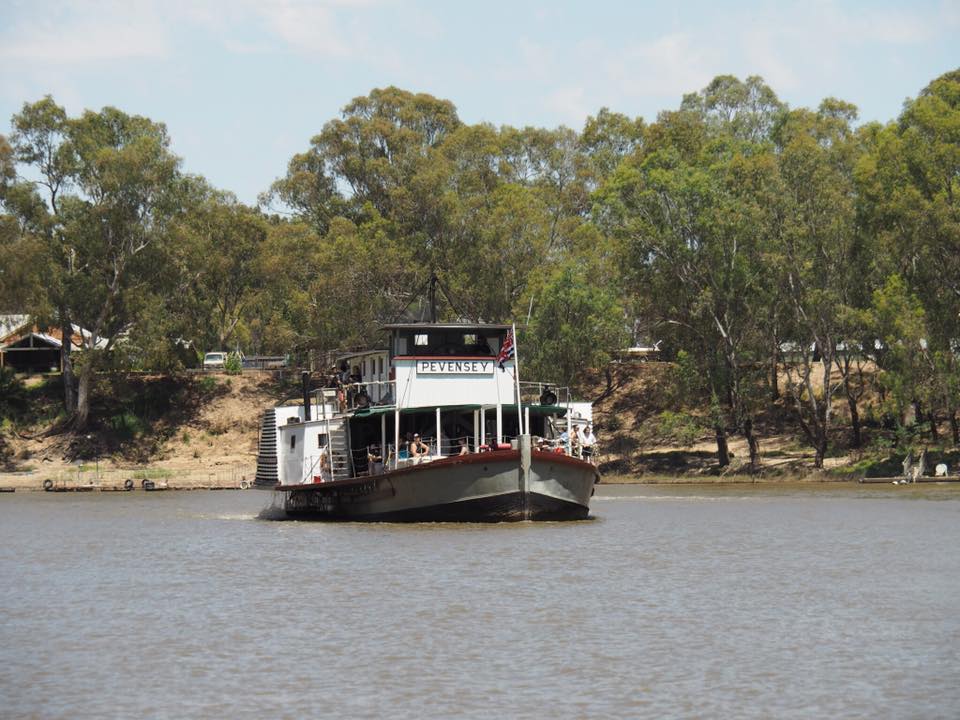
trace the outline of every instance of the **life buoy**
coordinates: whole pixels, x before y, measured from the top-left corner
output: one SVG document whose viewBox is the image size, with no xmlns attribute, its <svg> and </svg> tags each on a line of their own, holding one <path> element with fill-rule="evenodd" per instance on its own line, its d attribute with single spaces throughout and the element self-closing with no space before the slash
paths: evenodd
<svg viewBox="0 0 960 720">
<path fill-rule="evenodd" d="M 132 478 L 129 478 L 124 481 L 124 489 L 128 491 L 132 490 L 134 486 L 134 482 Z"/>
<path fill-rule="evenodd" d="M 52 480 L 48 478 L 43 481 L 42 486 L 45 491 L 49 491 L 52 490 L 53 486 L 53 482 Z"/>
</svg>

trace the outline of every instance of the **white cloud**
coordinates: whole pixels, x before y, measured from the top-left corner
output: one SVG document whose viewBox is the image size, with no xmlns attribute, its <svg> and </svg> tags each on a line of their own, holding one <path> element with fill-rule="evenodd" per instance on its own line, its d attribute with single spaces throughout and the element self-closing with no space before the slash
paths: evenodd
<svg viewBox="0 0 960 720">
<path fill-rule="evenodd" d="M 15 18 L 0 35 L 0 59 L 50 65 L 136 58 L 162 57 L 168 54 L 170 47 L 166 24 L 150 4 L 99 3 L 94 5 L 82 6 L 73 11 L 63 6 L 52 8 L 47 12 L 27 17 Z"/>
<path fill-rule="evenodd" d="M 623 92 L 632 95 L 659 95 L 672 94 L 703 86 L 712 76 L 711 63 L 707 58 L 707 47 L 686 33 L 675 33 L 662 36 L 649 43 L 638 44 L 621 50 L 612 49 L 608 52 L 605 62 L 607 74 Z"/>
<path fill-rule="evenodd" d="M 84 63 L 95 61 L 169 57 L 174 53 L 176 41 L 184 37 L 189 30 L 199 29 L 227 51 L 248 54 L 283 49 L 314 57 L 333 57 L 360 56 L 376 45 L 367 37 L 366 22 L 357 22 L 384 0 L 236 0 L 232 2 L 177 0 L 143 0 L 136 2 L 106 1 L 55 5 L 40 12 L 26 5 L 0 31 L 0 58 L 47 65 Z M 421 23 L 426 27 L 428 15 L 421 12 Z"/>
<path fill-rule="evenodd" d="M 545 102 L 546 106 L 555 113 L 568 125 L 575 128 L 580 127 L 593 108 L 589 107 L 585 99 L 585 91 L 583 87 L 568 86 L 559 88 L 549 93 Z"/>
</svg>

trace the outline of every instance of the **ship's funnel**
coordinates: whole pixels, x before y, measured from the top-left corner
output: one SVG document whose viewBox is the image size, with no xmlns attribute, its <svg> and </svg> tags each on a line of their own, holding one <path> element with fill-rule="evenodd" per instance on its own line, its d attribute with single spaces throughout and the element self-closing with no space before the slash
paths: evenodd
<svg viewBox="0 0 960 720">
<path fill-rule="evenodd" d="M 311 421 L 310 392 L 309 394 L 310 374 L 308 371 L 302 371 L 302 388 L 304 411 L 304 422 Z"/>
</svg>

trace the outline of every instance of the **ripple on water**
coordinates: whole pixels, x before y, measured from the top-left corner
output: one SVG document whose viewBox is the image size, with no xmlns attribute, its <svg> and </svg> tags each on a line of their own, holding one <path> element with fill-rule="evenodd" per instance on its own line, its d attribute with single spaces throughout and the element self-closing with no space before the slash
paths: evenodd
<svg viewBox="0 0 960 720">
<path fill-rule="evenodd" d="M 960 660 L 960 555 L 950 550 L 960 539 L 958 495 L 895 495 L 819 489 L 701 488 L 598 488 L 593 522 L 501 525 L 424 525 L 233 522 L 255 520 L 268 498 L 262 493 L 182 493 L 57 497 L 27 493 L 0 500 L 0 675 L 5 717 L 341 717 L 660 717 L 949 717 L 960 704 L 960 690 L 947 670 Z"/>
</svg>

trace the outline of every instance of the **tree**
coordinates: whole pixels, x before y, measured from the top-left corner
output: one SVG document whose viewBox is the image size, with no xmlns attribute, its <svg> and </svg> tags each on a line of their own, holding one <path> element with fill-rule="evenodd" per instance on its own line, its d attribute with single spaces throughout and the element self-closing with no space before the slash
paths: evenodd
<svg viewBox="0 0 960 720">
<path fill-rule="evenodd" d="M 851 301 L 862 265 L 862 247 L 857 229 L 853 174 L 858 151 L 851 125 L 856 116 L 856 108 L 840 101 L 826 99 L 815 114 L 807 110 L 793 111 L 785 118 L 777 133 L 779 166 L 782 183 L 779 212 L 781 218 L 774 266 L 780 268 L 780 280 L 791 315 L 791 338 L 799 361 L 785 363 L 789 387 L 803 432 L 815 450 L 815 467 L 822 469 L 831 431 L 833 397 L 838 388 L 831 377 L 840 344 L 860 343 L 863 337 L 846 337 L 842 318 Z"/>
<path fill-rule="evenodd" d="M 267 222 L 259 213 L 238 203 L 232 198 L 221 193 L 209 192 L 208 197 L 183 219 L 182 230 L 189 238 L 185 260 L 187 302 L 194 320 L 191 334 L 203 348 L 225 349 L 244 328 L 247 310 L 256 297 L 264 282 L 259 263 L 267 233 Z"/>
<path fill-rule="evenodd" d="M 69 186 L 76 167 L 67 134 L 69 125 L 65 111 L 48 96 L 36 103 L 24 105 L 22 111 L 13 117 L 12 163 L 31 166 L 39 178 L 33 182 L 16 180 L 9 154 L 5 163 L 7 179 L 2 188 L 2 199 L 7 210 L 18 219 L 19 255 L 17 264 L 21 269 L 21 287 L 28 309 L 41 326 L 57 325 L 62 339 L 60 352 L 65 411 L 73 413 L 76 405 L 74 369 L 71 354 L 72 321 L 67 298 L 67 285 L 77 271 L 75 256 L 63 241 L 62 196 Z M 29 267 L 45 269 L 45 281 L 40 288 L 30 281 Z"/>
<path fill-rule="evenodd" d="M 955 443 L 960 444 L 960 423 L 956 417 L 960 401 L 956 379 L 960 374 L 957 358 L 957 343 L 960 333 L 960 149 L 960 70 L 950 71 L 931 82 L 917 98 L 907 102 L 897 122 L 882 128 L 871 127 L 869 152 L 858 166 L 857 181 L 861 192 L 864 223 L 879 240 L 878 258 L 882 277 L 899 276 L 924 307 L 928 335 L 924 338 L 936 367 L 938 392 L 930 398 L 931 430 L 936 432 L 936 411 L 940 406 L 950 418 Z"/>
<path fill-rule="evenodd" d="M 765 353 L 763 321 L 770 291 L 763 258 L 772 215 L 763 199 L 769 198 L 776 174 L 769 146 L 736 137 L 726 125 L 712 122 L 707 106 L 687 100 L 681 111 L 661 114 L 657 123 L 647 128 L 643 151 L 625 161 L 600 192 L 600 215 L 613 233 L 624 237 L 624 264 L 637 297 L 650 299 L 638 305 L 650 324 L 658 327 L 662 337 L 697 360 L 714 407 L 726 406 L 728 413 L 713 413 L 719 465 L 728 465 L 727 425 L 743 433 L 748 441 L 752 468 L 759 465 L 759 447 L 753 425 L 757 406 L 755 369 Z"/>
<path fill-rule="evenodd" d="M 573 385 L 588 369 L 604 366 L 626 341 L 623 309 L 618 300 L 619 294 L 613 286 L 595 282 L 589 268 L 583 265 L 571 263 L 558 269 L 544 288 L 543 297 L 526 330 L 519 338 L 522 364 L 535 376 L 565 386 Z"/>
<path fill-rule="evenodd" d="M 30 166 L 40 179 L 32 183 L 22 182 L 16 184 L 21 197 L 38 197 L 37 188 L 44 189 L 44 199 L 38 219 L 31 217 L 24 202 L 15 203 L 23 222 L 33 222 L 44 239 L 43 255 L 52 278 L 37 309 L 50 308 L 63 332 L 66 357 L 74 321 L 85 328 L 75 409 L 72 405 L 72 377 L 68 358 L 64 363 L 65 398 L 74 428 L 83 428 L 88 420 L 93 378 L 103 355 L 134 327 L 152 283 L 164 272 L 162 246 L 170 239 L 170 222 L 181 210 L 179 161 L 169 150 L 169 140 L 164 126 L 108 107 L 97 113 L 88 111 L 78 118 L 70 118 L 50 97 L 25 107 L 14 118 L 13 147 L 18 163 Z M 11 189 L 5 191 L 4 202 L 10 208 Z"/>
</svg>

